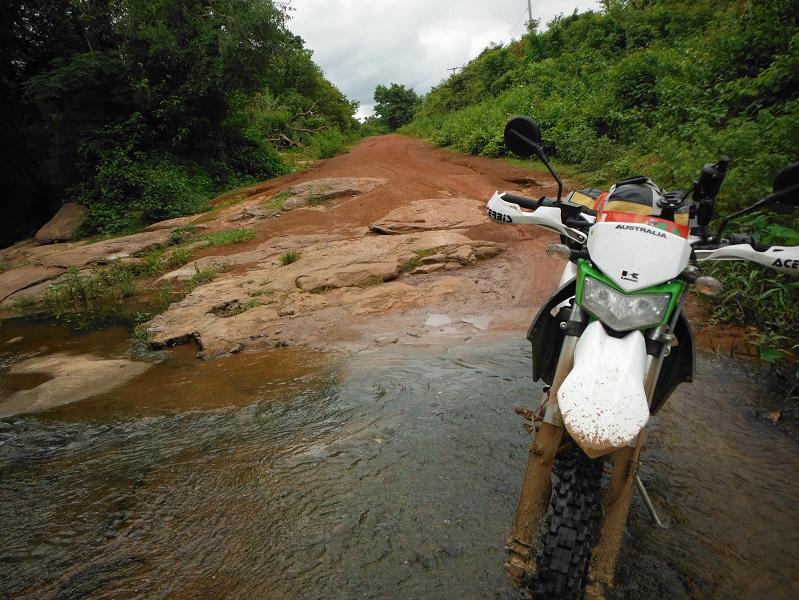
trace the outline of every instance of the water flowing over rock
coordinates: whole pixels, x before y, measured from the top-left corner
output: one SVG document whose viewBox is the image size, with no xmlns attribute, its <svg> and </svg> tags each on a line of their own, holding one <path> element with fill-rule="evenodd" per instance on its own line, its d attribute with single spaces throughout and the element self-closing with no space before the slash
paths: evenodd
<svg viewBox="0 0 799 600">
<path fill-rule="evenodd" d="M 107 392 L 135 377 L 145 372 L 152 364 L 122 359 L 105 359 L 92 355 L 75 355 L 61 353 L 31 358 L 15 365 L 8 371 L 13 375 L 46 374 L 50 379 L 32 388 L 16 392 L 6 399 L 0 401 L 0 418 L 22 413 L 36 412 L 64 404 L 74 402 Z"/>
</svg>

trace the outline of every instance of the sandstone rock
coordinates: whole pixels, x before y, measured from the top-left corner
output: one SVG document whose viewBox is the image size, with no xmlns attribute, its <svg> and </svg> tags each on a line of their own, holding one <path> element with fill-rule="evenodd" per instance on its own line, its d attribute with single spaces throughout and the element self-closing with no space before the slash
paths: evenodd
<svg viewBox="0 0 799 600">
<path fill-rule="evenodd" d="M 310 181 L 292 186 L 286 190 L 290 195 L 283 204 L 282 210 L 291 210 L 303 206 L 321 204 L 339 198 L 358 196 L 369 192 L 381 185 L 385 184 L 388 180 L 375 178 L 330 178 Z"/>
<path fill-rule="evenodd" d="M 65 250 L 48 254 L 41 258 L 42 265 L 53 267 L 76 267 L 81 268 L 96 263 L 101 263 L 120 258 L 127 258 L 147 251 L 157 246 L 170 246 L 170 230 L 162 229 L 97 242 L 89 244 L 76 245 Z"/>
<path fill-rule="evenodd" d="M 440 263 L 432 263 L 417 267 L 413 271 L 414 274 L 426 274 L 434 272 L 440 270 L 444 268 L 444 264 Z"/>
<path fill-rule="evenodd" d="M 306 206 L 316 206 L 340 198 L 353 197 L 365 194 L 386 183 L 386 179 L 342 177 L 314 180 L 294 185 L 282 191 L 256 194 L 239 204 L 222 210 L 219 215 L 220 220 L 230 222 L 251 223 L 271 217 L 283 210 L 287 211 Z M 276 196 L 284 195 L 282 205 L 275 204 L 270 206 L 271 202 Z"/>
<path fill-rule="evenodd" d="M 377 279 L 388 281 L 394 279 L 399 273 L 399 264 L 397 260 L 386 262 L 369 262 L 344 265 L 328 272 L 318 270 L 307 275 L 301 275 L 294 280 L 296 285 L 300 290 L 314 292 L 320 290 L 366 285 Z"/>
<path fill-rule="evenodd" d="M 203 215 L 189 215 L 187 216 L 179 217 L 157 222 L 149 225 L 145 227 L 145 231 L 155 231 L 165 229 L 174 229 L 191 226 L 202 229 L 207 228 L 207 225 L 193 223 Z"/>
<path fill-rule="evenodd" d="M 400 207 L 390 212 L 379 221 L 369 227 L 379 233 L 384 231 L 393 233 L 402 232 L 464 228 L 471 228 L 488 222 L 485 212 L 485 202 L 467 198 L 440 198 L 413 201 L 409 205 Z"/>
<path fill-rule="evenodd" d="M 63 205 L 52 219 L 37 231 L 34 238 L 41 243 L 48 243 L 71 240 L 86 218 L 87 209 L 78 203 L 71 202 Z"/>
<path fill-rule="evenodd" d="M 110 360 L 91 355 L 54 354 L 49 356 L 35 357 L 14 365 L 10 370 L 10 374 L 46 373 L 51 379 L 33 388 L 16 392 L 6 399 L 0 402 L 0 418 L 22 413 L 30 413 L 81 400 L 110 391 L 134 377 L 146 371 L 152 364 L 119 359 Z"/>
<path fill-rule="evenodd" d="M 0 302 L 16 293 L 23 291 L 35 285 L 53 278 L 64 272 L 64 268 L 33 266 L 29 266 L 10 270 L 0 273 Z"/>
<path fill-rule="evenodd" d="M 447 277 L 435 280 L 428 285 L 411 285 L 395 282 L 378 284 L 397 276 L 403 263 L 422 248 L 447 257 L 463 248 L 494 248 L 497 253 L 503 248 L 500 244 L 472 240 L 456 231 L 426 231 L 422 233 L 332 240 L 327 236 L 288 236 L 271 240 L 246 253 L 247 269 L 223 274 L 213 281 L 197 288 L 185 298 L 151 321 L 147 327 L 150 339 L 156 347 L 196 340 L 206 356 L 224 354 L 235 344 L 242 343 L 245 348 L 262 347 L 303 339 L 309 343 L 320 343 L 323 338 L 320 327 L 324 324 L 347 321 L 348 314 L 355 316 L 384 312 L 422 305 L 459 289 L 463 282 L 458 278 Z M 223 318 L 208 311 L 222 303 L 249 297 L 258 297 L 262 304 L 235 316 Z M 278 257 L 287 248 L 302 249 L 301 259 L 283 266 Z M 280 322 L 281 317 L 290 317 L 289 322 Z M 275 330 L 277 324 L 282 332 L 279 337 Z M 449 261 L 459 269 L 460 263 Z"/>
<path fill-rule="evenodd" d="M 423 265 L 435 263 L 441 263 L 446 262 L 447 258 L 445 254 L 438 253 L 430 256 L 422 257 L 418 262 Z"/>
</svg>

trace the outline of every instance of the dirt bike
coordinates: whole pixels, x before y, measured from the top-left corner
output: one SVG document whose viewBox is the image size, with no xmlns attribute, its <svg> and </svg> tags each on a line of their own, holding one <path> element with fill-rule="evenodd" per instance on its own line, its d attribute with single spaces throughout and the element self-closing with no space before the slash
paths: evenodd
<svg viewBox="0 0 799 600">
<path fill-rule="evenodd" d="M 521 158 L 539 157 L 558 184 L 558 198 L 531 199 L 517 194 L 496 192 L 487 203 L 488 217 L 501 224 L 536 225 L 560 234 L 562 243 L 548 245 L 547 254 L 567 260 L 559 288 L 540 309 L 526 335 L 532 345 L 533 378 L 546 384 L 537 409 L 517 408 L 532 438 L 520 496 L 508 540 L 506 570 L 516 583 L 530 589 L 536 598 L 603 598 L 614 585 L 614 572 L 634 488 L 638 489 L 656 526 L 662 524 L 637 472 L 648 420 L 659 411 L 678 385 L 692 380 L 695 357 L 691 329 L 682 309 L 691 288 L 706 295 L 720 292 L 718 280 L 700 274 L 696 264 L 708 260 L 747 260 L 799 277 L 799 247 L 759 246 L 749 234 L 723 234 L 729 221 L 770 205 L 799 205 L 799 162 L 788 166 L 775 177 L 772 194 L 721 220 L 715 232 L 710 227 L 716 197 L 727 170 L 728 158 L 705 166 L 689 192 L 665 192 L 645 176 L 619 181 L 604 195 L 595 190 L 574 191 L 563 200 L 563 184 L 543 153 L 540 127 L 529 117 L 513 117 L 506 126 L 504 136 L 507 149 Z"/>
</svg>

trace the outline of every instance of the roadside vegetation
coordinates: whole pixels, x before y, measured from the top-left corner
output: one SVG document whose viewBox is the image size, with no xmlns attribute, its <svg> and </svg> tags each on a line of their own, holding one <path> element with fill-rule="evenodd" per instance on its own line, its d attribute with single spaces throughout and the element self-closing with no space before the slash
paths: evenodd
<svg viewBox="0 0 799 600">
<path fill-rule="evenodd" d="M 546 152 L 582 180 L 601 187 L 633 174 L 645 173 L 667 189 L 688 189 L 703 164 L 726 154 L 733 161 L 719 199 L 717 214 L 727 214 L 768 193 L 773 177 L 780 168 L 799 159 L 799 7 L 794 0 L 750 1 L 604 0 L 602 11 L 559 17 L 542 33 L 535 26 L 521 39 L 504 46 L 492 46 L 429 93 L 410 124 L 400 130 L 461 151 L 491 157 L 506 156 L 502 135 L 505 122 L 514 114 L 530 114 L 541 123 Z M 763 357 L 785 375 L 788 391 L 797 394 L 796 353 L 799 340 L 799 312 L 784 309 L 799 304 L 799 289 L 793 280 L 757 267 L 720 265 L 708 268 L 725 282 L 725 292 L 714 302 L 716 319 L 758 328 L 754 339 Z M 756 232 L 765 243 L 799 244 L 799 214 L 778 214 L 775 210 L 737 223 L 735 229 Z"/>
<path fill-rule="evenodd" d="M 223 191 L 283 174 L 305 161 L 335 156 L 361 135 L 360 126 L 353 116 L 358 104 L 350 101 L 324 77 L 300 39 L 289 31 L 289 5 L 271 0 L 217 2 L 213 1 L 103 0 L 92 2 L 37 0 L 13 0 L 1 11 L 0 32 L 7 55 L 0 65 L 2 115 L 0 177 L 4 182 L 0 248 L 31 234 L 65 201 L 81 201 L 90 211 L 82 235 L 115 234 L 136 230 L 147 223 L 206 210 L 209 200 Z"/>
<path fill-rule="evenodd" d="M 168 308 L 171 303 L 181 300 L 199 286 L 209 283 L 229 268 L 224 264 L 197 265 L 189 278 L 181 282 L 159 282 L 158 277 L 191 262 L 196 248 L 211 245 L 222 245 L 242 242 L 254 238 L 254 231 L 247 229 L 234 229 L 201 236 L 186 229 L 186 235 L 173 237 L 177 244 L 168 248 L 155 247 L 141 256 L 125 260 L 116 260 L 111 263 L 81 270 L 71 268 L 50 283 L 40 297 L 22 295 L 13 302 L 10 309 L 17 314 L 44 314 L 80 328 L 88 328 L 111 322 L 124 322 L 132 325 L 136 337 L 143 338 L 144 330 L 140 325 Z"/>
</svg>

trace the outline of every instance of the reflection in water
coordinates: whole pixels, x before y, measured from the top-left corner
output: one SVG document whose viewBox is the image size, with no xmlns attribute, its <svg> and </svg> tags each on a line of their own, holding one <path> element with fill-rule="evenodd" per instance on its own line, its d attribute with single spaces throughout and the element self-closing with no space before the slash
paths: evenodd
<svg viewBox="0 0 799 600">
<path fill-rule="evenodd" d="M 541 388 L 529 380 L 529 347 L 519 340 L 424 353 L 400 347 L 333 361 L 305 352 L 245 354 L 206 364 L 179 353 L 149 371 L 158 375 L 107 395 L 45 413 L 0 421 L 0 594 L 25 597 L 91 597 L 436 598 L 487 598 L 502 590 L 514 598 L 502 570 L 504 540 L 515 504 L 528 442 L 512 409 Z M 772 597 L 794 597 L 797 584 L 790 574 L 799 556 L 797 540 L 797 445 L 766 423 L 755 420 L 744 399 L 762 394 L 739 368 L 701 355 L 698 382 L 681 390 L 656 421 L 643 477 L 671 528 L 654 531 L 638 499 L 633 512 L 620 573 L 623 595 L 630 597 L 753 597 L 768 589 Z"/>
</svg>

